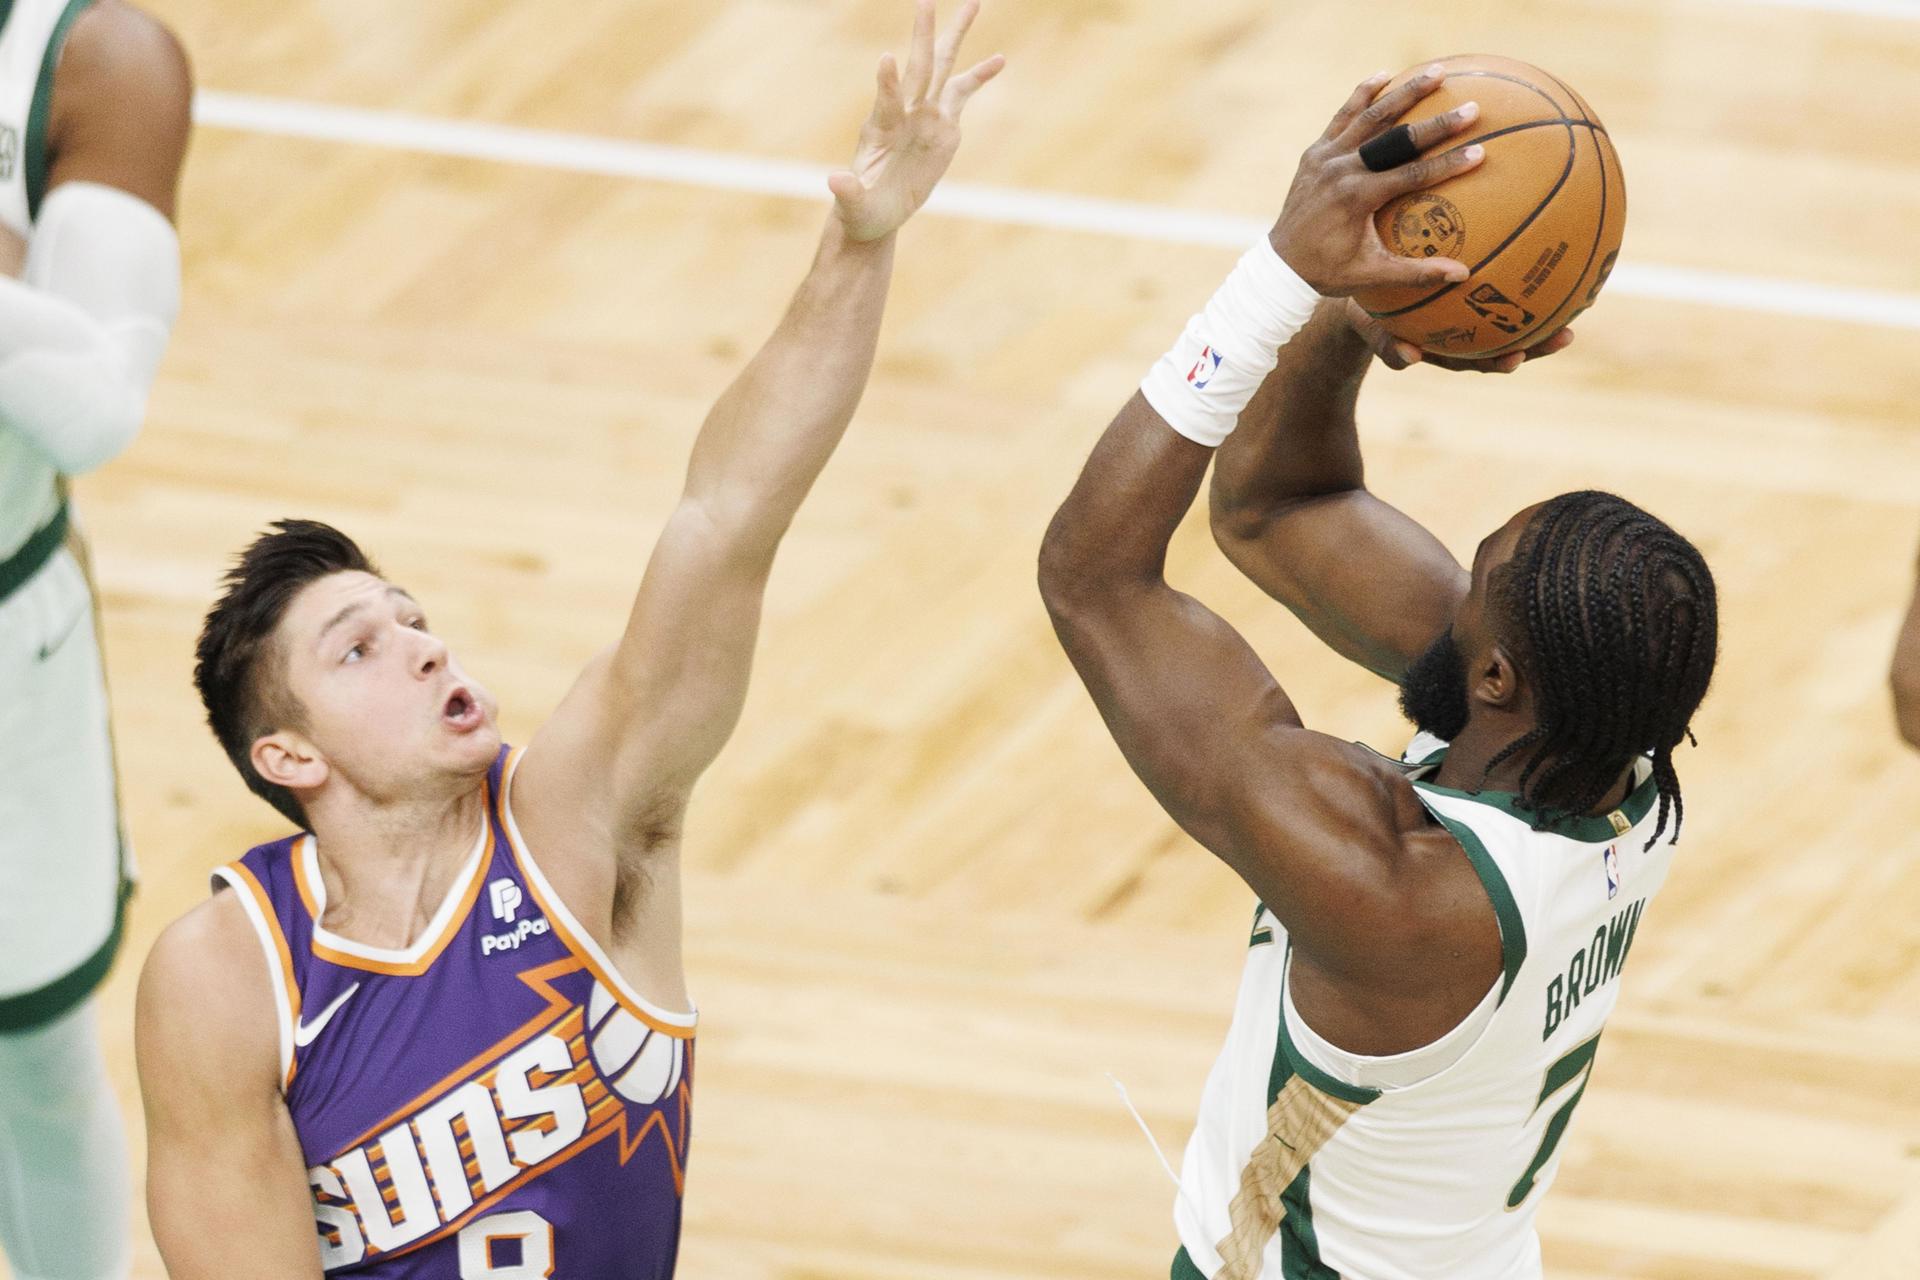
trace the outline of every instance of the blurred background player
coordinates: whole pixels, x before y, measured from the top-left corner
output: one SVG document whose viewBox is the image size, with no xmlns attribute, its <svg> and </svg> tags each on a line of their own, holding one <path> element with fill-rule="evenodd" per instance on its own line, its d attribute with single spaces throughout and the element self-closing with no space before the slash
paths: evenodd
<svg viewBox="0 0 1920 1280">
<path fill-rule="evenodd" d="M 21 1280 L 80 1280 L 124 1274 L 127 1264 L 127 1172 L 121 1123 L 97 1044 L 91 997 L 117 951 L 131 868 L 118 812 L 106 692 L 85 557 L 68 499 L 67 481 L 112 460 L 135 436 L 179 303 L 179 248 L 172 224 L 175 190 L 189 131 L 190 75 L 182 50 L 163 25 L 119 0 L 16 0 L 0 6 L 0 390 L 0 940 L 0 1248 Z"/>
<path fill-rule="evenodd" d="M 1479 164 L 1478 147 L 1439 148 L 1471 120 L 1470 103 L 1414 127 L 1423 159 L 1370 174 L 1357 149 L 1439 85 L 1432 73 L 1383 95 L 1384 76 L 1361 84 L 1303 160 L 1281 216 L 1108 429 L 1046 535 L 1040 583 L 1059 636 L 1130 764 L 1180 826 L 1234 869 L 1260 897 L 1229 1038 L 1210 1073 L 1180 1182 L 1173 1277 L 1536 1280 L 1542 1268 L 1534 1217 L 1619 988 L 1617 979 L 1644 907 L 1664 882 L 1682 815 L 1672 755 L 1707 687 L 1717 650 L 1714 584 L 1697 550 L 1658 520 L 1611 494 L 1572 492 L 1523 510 L 1483 540 L 1467 570 L 1429 532 L 1365 490 L 1353 408 L 1371 353 L 1338 296 L 1372 284 L 1432 284 L 1466 277 L 1461 263 L 1392 258 L 1373 230 L 1376 208 Z M 1214 528 L 1231 558 L 1337 651 L 1401 685 L 1403 708 L 1421 731 L 1401 762 L 1304 727 L 1293 704 L 1243 638 L 1219 617 L 1163 579 L 1167 546 L 1218 447 Z M 1397 364 L 1418 353 L 1381 342 Z M 1523 356 L 1485 364 L 1509 372 Z"/>
<path fill-rule="evenodd" d="M 679 844 L 690 793 L 740 717 L 771 563 L 792 518 L 847 427 L 870 374 L 900 226 L 923 204 L 955 154 L 966 101 L 1004 65 L 997 56 L 953 75 L 960 44 L 978 8 L 970 0 L 938 40 L 931 0 L 921 0 L 904 75 L 888 56 L 852 168 L 829 179 L 837 203 L 810 273 L 773 336 L 714 407 L 695 442 L 684 491 L 651 556 L 623 638 L 591 663 L 522 756 L 502 748 L 491 696 L 464 674 L 408 594 L 383 580 L 344 534 L 311 522 L 285 522 L 246 551 L 202 632 L 196 676 L 216 734 L 250 787 L 311 834 L 260 846 L 219 873 L 220 891 L 161 936 L 143 973 L 135 1032 L 149 1127 L 149 1205 L 155 1236 L 175 1280 L 261 1275 L 668 1277 L 676 1264 L 696 1021 L 682 972 Z"/>
<path fill-rule="evenodd" d="M 1916 587 L 1897 641 L 1890 675 L 1896 720 L 1900 737 L 1910 745 L 1920 749 L 1920 582 L 1916 582 Z"/>
</svg>

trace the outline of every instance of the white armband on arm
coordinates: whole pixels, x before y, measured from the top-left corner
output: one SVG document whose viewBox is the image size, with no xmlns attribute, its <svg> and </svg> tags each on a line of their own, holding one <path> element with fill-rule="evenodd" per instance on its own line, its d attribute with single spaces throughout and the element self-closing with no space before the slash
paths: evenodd
<svg viewBox="0 0 1920 1280">
<path fill-rule="evenodd" d="M 73 476 L 103 465 L 131 442 L 144 416 L 147 398 L 180 304 L 180 249 L 175 229 L 155 207 L 124 191 L 98 183 L 69 181 L 55 188 L 42 205 L 29 241 L 22 281 L 0 278 L 0 421 L 31 439 L 59 472 Z"/>
<path fill-rule="evenodd" d="M 1147 401 L 1174 430 L 1202 445 L 1216 448 L 1232 433 L 1242 412 L 1269 373 L 1277 366 L 1279 350 L 1310 320 L 1321 296 L 1289 267 L 1264 236 L 1245 255 L 1202 312 L 1192 317 L 1179 342 L 1151 368 L 1140 388 Z"/>
</svg>

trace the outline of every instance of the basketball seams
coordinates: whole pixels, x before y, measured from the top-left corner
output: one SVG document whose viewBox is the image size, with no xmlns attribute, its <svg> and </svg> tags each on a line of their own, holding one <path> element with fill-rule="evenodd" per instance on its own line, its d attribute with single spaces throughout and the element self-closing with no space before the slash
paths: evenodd
<svg viewBox="0 0 1920 1280">
<path fill-rule="evenodd" d="M 1562 301 L 1530 330 L 1482 358 L 1490 358 L 1524 349 L 1538 333 L 1556 323 L 1560 315 L 1577 301 L 1598 256 L 1598 249 L 1606 234 L 1610 184 L 1608 177 L 1606 156 L 1601 153 L 1600 137 L 1605 136 L 1604 131 L 1590 128 L 1589 132 L 1595 151 L 1595 161 L 1599 168 L 1600 186 L 1600 209 L 1588 258 L 1574 278 L 1573 287 Z M 1606 146 L 1611 149 L 1610 136 Z"/>
<path fill-rule="evenodd" d="M 1573 127 L 1567 127 L 1568 141 L 1568 153 L 1562 172 L 1548 192 L 1498 246 L 1470 267 L 1470 274 L 1477 274 L 1501 255 L 1533 225 L 1559 194 L 1572 174 L 1577 156 L 1577 142 Z M 1459 284 L 1448 284 L 1410 305 L 1385 312 L 1369 312 L 1375 319 L 1389 319 L 1415 311 L 1449 295 L 1459 288 Z"/>
</svg>

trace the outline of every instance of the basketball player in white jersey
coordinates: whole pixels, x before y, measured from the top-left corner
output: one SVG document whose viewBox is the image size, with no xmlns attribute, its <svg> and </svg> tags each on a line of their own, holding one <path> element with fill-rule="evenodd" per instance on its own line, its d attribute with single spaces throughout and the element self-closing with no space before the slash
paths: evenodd
<svg viewBox="0 0 1920 1280">
<path fill-rule="evenodd" d="M 119 1116 L 96 1042 L 92 996 L 117 951 L 131 871 L 118 813 L 107 701 L 85 555 L 68 502 L 67 481 L 110 461 L 136 434 L 179 301 L 179 249 L 170 219 L 189 126 L 190 81 L 185 57 L 164 26 L 119 0 L 0 0 L 0 1248 L 21 1280 L 83 1280 L 124 1274 L 127 1263 L 127 1175 Z"/>
<path fill-rule="evenodd" d="M 1910 745 L 1920 749 L 1920 582 L 1917 583 L 1897 642 L 1890 675 L 1897 723 L 1901 738 Z"/>
<path fill-rule="evenodd" d="M 600 1035 L 617 1009 L 674 1042 L 694 1034 L 681 950 L 680 841 L 693 786 L 732 734 L 745 698 L 766 585 L 783 535 L 850 422 L 869 376 L 892 273 L 897 231 L 929 196 L 958 149 L 961 111 L 1004 60 L 955 68 L 975 0 L 936 38 L 933 0 L 918 0 L 912 53 L 903 72 L 887 56 L 851 168 L 829 178 L 835 203 L 810 272 L 773 335 L 710 412 L 694 443 L 682 497 L 653 548 L 623 635 L 592 662 L 523 752 L 504 757 L 492 697 L 464 673 L 409 595 L 377 576 L 337 530 L 295 521 L 253 544 L 206 623 L 196 675 L 215 732 L 249 786 L 310 835 L 260 848 L 225 873 L 229 886 L 165 930 L 142 973 L 135 1033 L 150 1134 L 148 1196 L 154 1234 L 174 1280 L 366 1276 L 662 1276 L 671 1271 L 685 1107 L 627 1106 L 630 1070 L 605 1066 Z M 537 991 L 598 1037 L 578 1073 L 534 1075 L 523 1050 L 574 1052 L 542 1016 L 489 1049 L 488 1018 Z M 654 1230 L 577 1175 L 596 1158 L 621 1171 L 675 1162 Z M 477 1163 L 465 1170 L 444 1109 L 417 1125 L 428 1150 L 415 1150 L 407 1117 L 451 1088 Z M 613 1243 L 637 1233 L 649 1254 L 605 1265 Z M 567 953 L 542 971 L 516 976 L 519 952 Z M 346 1141 L 365 1110 L 404 1117 Z M 570 1102 L 541 1125 L 522 1125 L 542 1098 Z M 643 1112 L 627 1143 L 595 1143 Z M 445 988 L 450 999 L 423 1015 L 421 995 Z M 450 1077 L 435 1055 L 472 1059 Z"/>
<path fill-rule="evenodd" d="M 1364 488 L 1353 406 L 1372 353 L 1339 295 L 1381 283 L 1447 285 L 1467 276 L 1462 263 L 1393 259 L 1374 233 L 1374 210 L 1480 163 L 1477 148 L 1445 146 L 1472 118 L 1467 106 L 1412 127 L 1409 162 L 1377 171 L 1360 150 L 1440 83 L 1434 74 L 1378 98 L 1385 77 L 1363 83 L 1303 159 L 1281 216 L 1108 428 L 1049 530 L 1041 555 L 1040 584 L 1060 638 L 1131 765 L 1181 827 L 1232 867 L 1259 896 L 1242 985 L 1226 1044 L 1207 1081 L 1176 1204 L 1179 1280 L 1530 1280 L 1542 1273 L 1534 1221 L 1645 906 L 1664 880 L 1681 814 L 1671 755 L 1709 681 L 1715 652 L 1714 585 L 1697 551 L 1659 521 L 1611 494 L 1573 493 L 1527 508 L 1485 538 L 1464 569 L 1429 532 Z M 1230 557 L 1340 653 L 1401 684 L 1402 704 L 1421 731 L 1401 761 L 1308 728 L 1271 672 L 1223 620 L 1164 581 L 1165 550 L 1216 454 L 1213 526 Z M 1392 364 L 1414 353 L 1381 339 Z M 1483 366 L 1508 372 L 1522 356 Z"/>
</svg>

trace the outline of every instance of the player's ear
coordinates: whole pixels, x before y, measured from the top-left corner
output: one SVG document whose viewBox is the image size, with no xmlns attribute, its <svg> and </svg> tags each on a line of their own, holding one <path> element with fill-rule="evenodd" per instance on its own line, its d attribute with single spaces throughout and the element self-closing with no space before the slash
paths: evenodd
<svg viewBox="0 0 1920 1280">
<path fill-rule="evenodd" d="M 1518 709 L 1521 681 L 1517 666 L 1504 648 L 1496 642 L 1489 649 L 1477 669 L 1470 672 L 1470 686 L 1474 699 L 1490 706 L 1504 710 Z"/>
<path fill-rule="evenodd" d="M 328 776 L 328 765 L 311 743 L 298 734 L 283 730 L 258 737 L 250 747 L 250 760 L 256 772 L 266 782 L 291 790 L 311 789 L 320 786 Z"/>
</svg>

